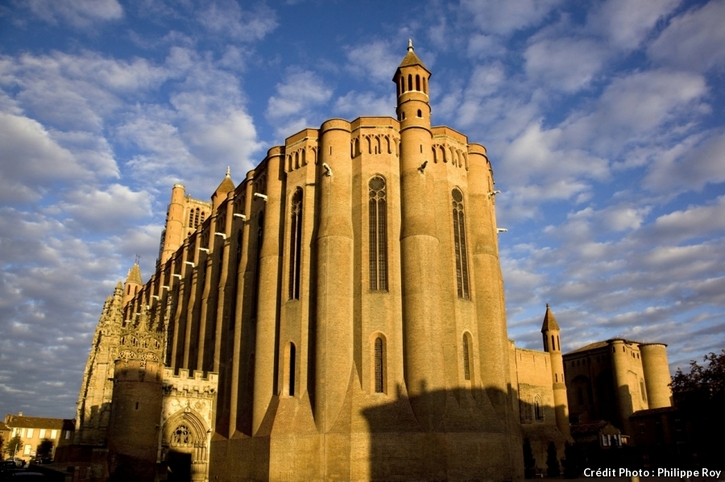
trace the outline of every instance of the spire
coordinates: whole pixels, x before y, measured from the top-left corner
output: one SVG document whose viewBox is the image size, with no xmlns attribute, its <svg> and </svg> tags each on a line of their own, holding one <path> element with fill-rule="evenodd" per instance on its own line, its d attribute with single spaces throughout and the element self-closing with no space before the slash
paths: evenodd
<svg viewBox="0 0 725 482">
<path fill-rule="evenodd" d="M 412 39 L 409 39 L 408 42 L 407 53 L 398 68 L 398 70 L 405 67 L 415 66 L 416 65 L 422 67 L 429 74 L 431 73 L 415 53 L 414 50 Z"/>
<path fill-rule="evenodd" d="M 129 271 L 127 276 L 126 283 L 131 283 L 139 285 L 143 285 L 142 277 L 141 276 L 140 267 L 138 263 L 138 258 Z"/>
<path fill-rule="evenodd" d="M 543 322 L 541 330 L 542 334 L 547 331 L 560 331 L 559 326 L 552 312 L 548 303 L 546 305 L 546 311 Z"/>
<path fill-rule="evenodd" d="M 230 167 L 228 166 L 226 171 L 226 175 L 214 193 L 213 198 L 219 196 L 225 198 L 227 193 L 232 191 L 236 188 L 231 178 Z"/>
</svg>

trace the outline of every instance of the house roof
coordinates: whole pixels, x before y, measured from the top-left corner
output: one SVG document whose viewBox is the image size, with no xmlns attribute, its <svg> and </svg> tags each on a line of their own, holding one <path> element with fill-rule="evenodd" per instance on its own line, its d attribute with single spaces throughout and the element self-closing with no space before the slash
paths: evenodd
<svg viewBox="0 0 725 482">
<path fill-rule="evenodd" d="M 29 417 L 17 415 L 7 415 L 5 421 L 8 428 L 33 428 L 56 429 L 64 429 L 68 430 L 71 424 L 74 428 L 75 424 L 72 420 L 57 418 L 35 417 Z"/>
</svg>

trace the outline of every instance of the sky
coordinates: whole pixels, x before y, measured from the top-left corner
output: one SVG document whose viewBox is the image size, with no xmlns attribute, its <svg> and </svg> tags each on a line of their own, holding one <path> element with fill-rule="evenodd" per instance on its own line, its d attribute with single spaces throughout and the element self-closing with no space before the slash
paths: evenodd
<svg viewBox="0 0 725 482">
<path fill-rule="evenodd" d="M 265 156 L 267 150 L 305 127 L 316 128 L 330 117 L 394 116 L 395 86 L 391 80 L 411 38 L 417 54 L 432 73 L 430 85 L 433 125 L 448 125 L 487 147 L 496 180 L 498 225 L 509 230 L 499 236 L 510 337 L 521 347 L 541 349 L 540 325 L 548 302 L 561 326 L 564 352 L 612 337 L 667 343 L 671 371 L 725 348 L 725 44 L 725 1 L 639 0 L 570 1 L 552 0 L 367 1 L 101 0 L 10 0 L 0 5 L 0 413 L 72 418 L 86 361 L 103 302 L 139 256 L 144 280 L 152 274 L 172 185 L 180 181 L 194 198 L 208 199 L 229 167 L 236 183 Z"/>
</svg>

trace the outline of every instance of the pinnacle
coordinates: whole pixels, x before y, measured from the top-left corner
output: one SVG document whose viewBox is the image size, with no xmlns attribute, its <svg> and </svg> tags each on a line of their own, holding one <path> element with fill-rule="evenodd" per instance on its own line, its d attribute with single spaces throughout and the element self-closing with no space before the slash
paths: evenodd
<svg viewBox="0 0 725 482">
<path fill-rule="evenodd" d="M 405 67 L 416 66 L 416 65 L 421 67 L 429 73 L 430 72 L 425 65 L 414 52 L 414 48 L 411 40 L 409 40 L 408 45 L 407 52 L 398 69 Z"/>
<path fill-rule="evenodd" d="M 129 271 L 127 278 L 126 283 L 131 283 L 135 284 L 142 285 L 143 283 L 140 270 L 140 267 L 137 261 Z"/>
<path fill-rule="evenodd" d="M 542 333 L 548 331 L 560 331 L 559 326 L 550 308 L 548 302 L 546 305 L 546 310 L 541 330 Z"/>
<path fill-rule="evenodd" d="M 230 167 L 227 167 L 226 175 L 216 190 L 214 194 L 215 196 L 220 194 L 225 196 L 229 192 L 234 191 L 235 187 L 234 183 L 231 178 Z"/>
</svg>

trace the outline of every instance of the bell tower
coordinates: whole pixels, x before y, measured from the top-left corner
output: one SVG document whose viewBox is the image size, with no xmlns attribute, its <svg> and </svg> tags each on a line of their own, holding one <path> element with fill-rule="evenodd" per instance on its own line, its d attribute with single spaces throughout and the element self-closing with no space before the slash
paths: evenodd
<svg viewBox="0 0 725 482">
<path fill-rule="evenodd" d="M 428 85 L 431 74 L 415 53 L 411 39 L 408 43 L 407 53 L 398 68 L 393 79 L 396 84 L 397 92 L 397 105 L 396 112 L 401 125 L 401 132 L 410 127 L 419 127 L 429 130 L 431 125 L 430 118 L 431 111 L 429 103 Z"/>
<path fill-rule="evenodd" d="M 543 340 L 544 350 L 550 354 L 556 419 L 557 426 L 564 436 L 568 439 L 570 435 L 568 412 L 567 392 L 565 383 L 563 359 L 560 343 L 560 328 L 547 302 L 546 311 L 541 329 Z"/>
<path fill-rule="evenodd" d="M 431 161 L 432 141 L 428 87 L 430 73 L 415 53 L 410 39 L 407 53 L 393 77 L 397 91 L 397 111 L 400 129 L 401 224 L 401 267 L 405 379 L 413 410 L 426 430 L 434 430 L 445 412 L 445 378 L 444 355 L 442 345 L 441 307 L 439 251 L 440 245 L 434 210 L 430 208 L 430 200 L 435 198 L 434 166 Z"/>
</svg>

